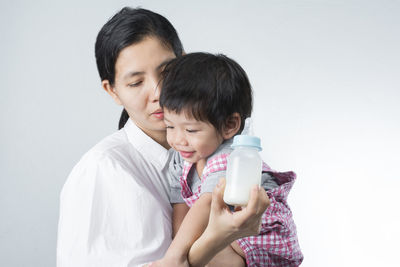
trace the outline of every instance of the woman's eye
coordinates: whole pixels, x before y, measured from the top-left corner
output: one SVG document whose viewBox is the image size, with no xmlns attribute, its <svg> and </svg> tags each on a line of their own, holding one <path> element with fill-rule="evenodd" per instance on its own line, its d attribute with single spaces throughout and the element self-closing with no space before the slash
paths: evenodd
<svg viewBox="0 0 400 267">
<path fill-rule="evenodd" d="M 140 81 L 138 82 L 132 83 L 127 86 L 131 87 L 136 87 L 142 84 L 142 81 Z"/>
<path fill-rule="evenodd" d="M 173 129 L 175 127 L 171 126 L 166 126 L 166 129 Z"/>
<path fill-rule="evenodd" d="M 198 131 L 199 130 L 187 129 L 185 130 L 189 133 L 194 133 Z"/>
</svg>

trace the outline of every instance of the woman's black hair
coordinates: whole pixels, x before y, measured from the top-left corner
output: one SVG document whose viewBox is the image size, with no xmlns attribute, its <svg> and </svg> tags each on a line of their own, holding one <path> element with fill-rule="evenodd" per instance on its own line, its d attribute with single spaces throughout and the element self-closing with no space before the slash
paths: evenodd
<svg viewBox="0 0 400 267">
<path fill-rule="evenodd" d="M 95 55 L 98 70 L 101 80 L 108 80 L 112 86 L 115 81 L 115 65 L 120 51 L 126 47 L 141 41 L 146 37 L 153 36 L 157 38 L 165 45 L 172 50 L 176 56 L 182 55 L 183 47 L 176 31 L 172 25 L 165 17 L 146 9 L 125 7 L 117 13 L 102 27 L 97 36 L 95 47 Z M 121 129 L 129 118 L 129 116 L 125 109 L 122 112 L 119 123 L 119 129 Z"/>
<path fill-rule="evenodd" d="M 160 96 L 160 107 L 179 113 L 184 112 L 188 115 L 198 120 L 209 122 L 220 132 L 224 129 L 228 120 L 233 113 L 239 113 L 241 118 L 241 124 L 239 134 L 243 129 L 245 119 L 251 116 L 252 108 L 252 91 L 250 83 L 246 74 L 239 64 L 224 55 L 219 54 L 215 55 L 207 53 L 192 53 L 174 59 L 167 64 L 162 74 L 162 88 Z"/>
</svg>

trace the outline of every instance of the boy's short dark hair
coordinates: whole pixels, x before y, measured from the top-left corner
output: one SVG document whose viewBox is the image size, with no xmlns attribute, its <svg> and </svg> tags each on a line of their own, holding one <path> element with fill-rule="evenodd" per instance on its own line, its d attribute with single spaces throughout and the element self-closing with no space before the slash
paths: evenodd
<svg viewBox="0 0 400 267">
<path fill-rule="evenodd" d="M 177 57 L 183 54 L 183 47 L 181 42 L 175 29 L 172 24 L 164 17 L 147 9 L 124 7 L 117 13 L 102 27 L 97 36 L 95 47 L 95 55 L 98 70 L 101 80 L 108 80 L 112 86 L 115 81 L 115 65 L 120 52 L 124 48 L 133 44 L 138 43 L 146 37 L 152 36 L 157 38 L 165 45 L 172 50 Z M 129 116 L 124 108 L 119 123 L 119 130 L 123 127 Z"/>
<path fill-rule="evenodd" d="M 239 113 L 241 118 L 241 125 L 239 133 L 243 130 L 245 119 L 251 116 L 252 108 L 252 91 L 250 83 L 245 72 L 238 63 L 224 55 L 220 54 L 215 55 L 207 53 L 191 53 L 172 60 L 165 68 L 162 74 L 162 88 L 160 96 L 160 107 L 179 113 L 184 112 L 188 115 L 198 120 L 210 122 L 218 131 L 222 131 L 227 122 L 227 119 L 235 112 Z"/>
</svg>

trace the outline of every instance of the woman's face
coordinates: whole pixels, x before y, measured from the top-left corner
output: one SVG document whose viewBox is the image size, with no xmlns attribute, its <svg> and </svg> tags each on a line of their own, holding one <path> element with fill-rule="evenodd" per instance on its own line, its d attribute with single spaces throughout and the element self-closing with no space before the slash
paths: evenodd
<svg viewBox="0 0 400 267">
<path fill-rule="evenodd" d="M 136 124 L 140 128 L 151 137 L 155 137 L 160 135 L 160 131 L 165 132 L 165 125 L 163 121 L 163 113 L 159 105 L 159 87 L 160 74 L 164 66 L 167 62 L 175 57 L 173 51 L 165 46 L 156 37 L 147 37 L 140 42 L 129 46 L 121 50 L 115 65 L 115 82 L 113 87 L 109 85 L 108 81 L 103 81 L 103 86 L 119 105 L 123 105 L 130 117 Z"/>
</svg>

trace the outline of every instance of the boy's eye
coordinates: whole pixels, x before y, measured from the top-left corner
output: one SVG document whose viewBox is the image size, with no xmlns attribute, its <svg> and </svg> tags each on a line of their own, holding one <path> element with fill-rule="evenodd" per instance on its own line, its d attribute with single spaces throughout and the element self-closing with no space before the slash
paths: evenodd
<svg viewBox="0 0 400 267">
<path fill-rule="evenodd" d="M 142 81 L 140 81 L 133 83 L 127 85 L 130 87 L 136 87 L 142 84 Z"/>
<path fill-rule="evenodd" d="M 189 133 L 194 133 L 198 131 L 199 130 L 187 129 L 185 130 Z"/>
<path fill-rule="evenodd" d="M 175 127 L 171 126 L 166 126 L 166 129 L 173 129 Z"/>
</svg>

